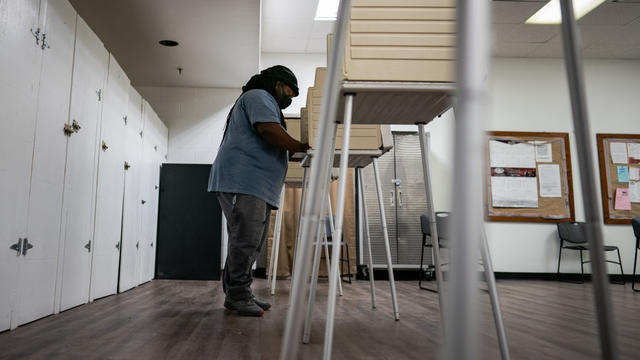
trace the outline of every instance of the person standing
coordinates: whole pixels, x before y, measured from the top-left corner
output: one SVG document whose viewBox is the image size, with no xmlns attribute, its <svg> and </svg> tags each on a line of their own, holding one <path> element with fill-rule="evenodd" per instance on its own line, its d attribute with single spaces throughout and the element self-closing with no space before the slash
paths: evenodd
<svg viewBox="0 0 640 360">
<path fill-rule="evenodd" d="M 253 76 L 242 89 L 242 93 L 229 112 L 221 144 L 210 174 L 208 191 L 215 192 L 227 222 L 228 238 L 228 251 L 223 273 L 224 307 L 243 316 L 262 316 L 270 307 L 269 303 L 255 297 L 251 291 L 253 263 L 265 242 L 269 228 L 270 213 L 272 209 L 277 209 L 288 166 L 289 156 L 296 152 L 306 152 L 310 145 L 297 141 L 286 132 L 286 124 L 282 111 L 291 104 L 292 98 L 299 95 L 296 77 L 290 69 L 280 64 L 266 69 Z"/>
</svg>

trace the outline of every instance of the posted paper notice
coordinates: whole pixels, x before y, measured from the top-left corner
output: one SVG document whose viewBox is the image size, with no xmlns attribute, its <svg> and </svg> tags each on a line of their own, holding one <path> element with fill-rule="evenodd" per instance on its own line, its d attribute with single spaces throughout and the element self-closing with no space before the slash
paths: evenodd
<svg viewBox="0 0 640 360">
<path fill-rule="evenodd" d="M 627 143 L 617 142 L 611 142 L 610 145 L 611 157 L 614 164 L 624 164 L 628 163 L 627 147 Z"/>
<path fill-rule="evenodd" d="M 628 143 L 628 149 L 629 163 L 632 164 L 640 164 L 640 143 Z"/>
<path fill-rule="evenodd" d="M 629 179 L 633 181 L 639 181 L 640 179 L 640 168 L 636 167 L 629 167 Z"/>
<path fill-rule="evenodd" d="M 618 182 L 621 183 L 625 183 L 629 182 L 629 167 L 627 166 L 622 166 L 618 165 L 617 168 Z"/>
<path fill-rule="evenodd" d="M 538 208 L 538 203 L 537 181 L 535 177 L 518 177 L 496 176 L 491 176 L 492 207 L 527 208 Z"/>
<path fill-rule="evenodd" d="M 560 170 L 559 164 L 538 164 L 538 170 L 540 193 L 540 197 L 562 197 L 562 192 Z"/>
<path fill-rule="evenodd" d="M 517 143 L 513 144 L 495 140 L 491 140 L 489 144 L 490 167 L 515 168 L 535 168 L 536 164 L 535 145 L 528 143 Z"/>
<path fill-rule="evenodd" d="M 614 209 L 617 210 L 631 210 L 631 204 L 629 190 L 628 188 L 617 188 L 616 191 L 615 204 Z"/>
<path fill-rule="evenodd" d="M 552 144 L 550 143 L 545 143 L 543 144 L 536 144 L 535 149 L 536 162 L 552 162 Z"/>
<path fill-rule="evenodd" d="M 640 203 L 640 181 L 631 181 L 629 184 L 629 190 L 630 202 L 635 203 Z"/>
</svg>

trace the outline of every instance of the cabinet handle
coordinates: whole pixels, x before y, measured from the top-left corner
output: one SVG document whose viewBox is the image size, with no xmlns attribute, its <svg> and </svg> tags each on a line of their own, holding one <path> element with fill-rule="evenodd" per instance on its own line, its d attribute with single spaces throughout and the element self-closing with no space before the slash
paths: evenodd
<svg viewBox="0 0 640 360">
<path fill-rule="evenodd" d="M 91 252 L 91 240 L 89 240 L 89 242 L 83 247 L 89 251 L 87 252 Z"/>
<path fill-rule="evenodd" d="M 26 256 L 29 249 L 33 248 L 34 247 L 33 245 L 29 243 L 27 238 L 24 238 L 23 241 L 22 251 L 22 255 Z"/>
<path fill-rule="evenodd" d="M 71 126 L 73 132 L 77 133 L 82 128 L 76 120 L 73 120 Z"/>
<path fill-rule="evenodd" d="M 19 238 L 18 242 L 14 244 L 12 244 L 9 248 L 12 250 L 16 251 L 16 256 L 20 256 L 22 251 L 23 238 Z"/>
<path fill-rule="evenodd" d="M 71 125 L 67 124 L 64 124 L 63 129 L 63 131 L 64 135 L 70 137 L 74 132 L 74 131 Z"/>
<path fill-rule="evenodd" d="M 395 192 L 394 190 L 390 190 L 390 206 L 392 206 L 393 207 L 395 203 Z"/>
<path fill-rule="evenodd" d="M 398 190 L 398 207 L 402 207 L 402 190 Z"/>
</svg>

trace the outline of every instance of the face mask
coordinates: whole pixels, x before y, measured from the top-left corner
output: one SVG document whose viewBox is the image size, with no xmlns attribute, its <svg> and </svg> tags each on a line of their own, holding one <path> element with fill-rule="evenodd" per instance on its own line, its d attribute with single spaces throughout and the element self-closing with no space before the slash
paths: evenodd
<svg viewBox="0 0 640 360">
<path fill-rule="evenodd" d="M 284 109 L 291 105 L 292 101 L 292 100 L 280 87 L 280 91 L 276 91 L 276 96 L 277 94 L 276 100 L 278 104 L 280 109 Z"/>
</svg>

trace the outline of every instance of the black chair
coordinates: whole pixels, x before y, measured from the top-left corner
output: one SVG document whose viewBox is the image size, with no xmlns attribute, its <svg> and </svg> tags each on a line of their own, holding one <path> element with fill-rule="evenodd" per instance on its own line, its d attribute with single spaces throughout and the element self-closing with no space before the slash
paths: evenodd
<svg viewBox="0 0 640 360">
<path fill-rule="evenodd" d="M 341 280 L 351 284 L 351 279 L 352 277 L 349 256 L 349 248 L 347 244 L 341 239 L 340 244 L 340 276 Z M 330 217 L 326 215 L 325 224 L 326 236 L 328 240 L 326 244 L 330 247 L 334 246 L 333 245 L 332 232 L 331 230 Z M 348 272 L 345 275 L 343 266 L 346 262 Z M 343 249 L 346 249 L 346 259 L 342 257 L 344 253 Z M 347 280 L 343 279 L 347 275 Z M 334 224 L 335 222 L 335 216 L 334 218 Z"/>
<path fill-rule="evenodd" d="M 632 277 L 632 290 L 635 291 L 640 291 L 640 289 L 635 289 L 636 266 L 638 250 L 640 249 L 640 216 L 632 218 L 632 226 L 636 239 L 636 243 L 634 253 L 634 265 Z"/>
<path fill-rule="evenodd" d="M 422 214 L 420 218 L 422 234 L 422 239 L 421 258 L 418 278 L 419 276 L 419 288 L 425 290 L 438 293 L 438 290 L 427 287 L 423 287 L 422 283 L 424 272 L 423 268 L 424 264 L 424 247 L 430 248 L 434 251 L 432 242 L 427 243 L 427 237 L 431 237 L 430 220 L 428 214 Z M 446 243 L 449 238 L 449 222 L 450 212 L 436 212 L 436 225 L 438 232 L 439 248 L 445 248 L 447 247 Z M 444 263 L 439 265 L 445 265 Z"/>
<path fill-rule="evenodd" d="M 576 283 L 584 283 L 584 264 L 592 262 L 589 260 L 583 260 L 583 251 L 587 251 L 589 250 L 586 238 L 585 237 L 585 228 L 586 224 L 583 222 L 564 222 L 557 224 L 558 233 L 560 240 L 557 274 L 557 279 L 561 281 L 560 274 L 560 268 L 562 249 L 573 250 L 580 251 L 581 271 L 581 281 Z M 619 248 L 617 246 L 605 245 L 604 248 L 605 252 L 616 251 L 618 258 L 618 262 L 608 260 L 604 260 L 607 262 L 619 265 L 621 273 L 624 276 Z M 621 282 L 615 282 L 615 283 L 624 285 L 624 280 Z M 565 242 L 570 244 L 566 246 Z"/>
</svg>

